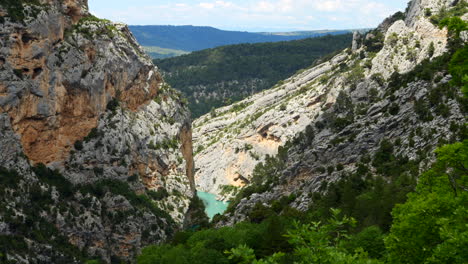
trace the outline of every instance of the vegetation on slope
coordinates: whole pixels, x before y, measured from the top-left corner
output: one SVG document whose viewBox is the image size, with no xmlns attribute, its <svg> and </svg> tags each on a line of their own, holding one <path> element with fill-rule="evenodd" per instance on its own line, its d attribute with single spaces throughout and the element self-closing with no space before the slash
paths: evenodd
<svg viewBox="0 0 468 264">
<path fill-rule="evenodd" d="M 29 16 L 35 17 L 39 11 L 40 4 L 39 0 L 0 0 L 0 6 L 6 9 L 7 13 L 6 17 L 9 17 L 12 22 L 22 22 L 26 17 L 25 12 L 30 12 Z M 0 16 L 0 24 L 5 22 L 5 17 Z M 28 5 L 32 7 L 28 10 L 25 9 L 24 5 Z"/>
<path fill-rule="evenodd" d="M 213 108 L 219 107 L 245 98 L 252 94 L 271 87 L 277 82 L 290 76 L 299 70 L 308 67 L 321 57 L 325 55 L 344 48 L 350 44 L 352 37 L 350 33 L 345 35 L 331 36 L 286 42 L 254 44 L 245 44 L 221 47 L 192 53 L 184 56 L 162 60 L 155 60 L 155 64 L 163 71 L 166 81 L 173 87 L 183 92 L 189 98 L 189 107 L 194 117 L 198 117 L 209 112 Z"/>
<path fill-rule="evenodd" d="M 146 247 L 138 259 L 138 263 L 311 263 L 463 263 L 467 260 L 468 232 L 466 228 L 468 210 L 465 206 L 468 202 L 468 140 L 445 146 L 437 150 L 438 159 L 430 170 L 421 175 L 416 190 L 410 193 L 407 200 L 404 194 L 414 187 L 414 180 L 396 180 L 389 183 L 383 180 L 375 179 L 367 182 L 358 178 L 340 181 L 337 191 L 329 192 L 315 205 L 307 213 L 302 213 L 286 206 L 282 208 L 283 212 L 280 216 L 272 209 L 260 205 L 250 214 L 250 222 L 241 223 L 231 227 L 204 230 L 197 232 L 188 231 L 177 234 L 171 244 Z M 361 207 L 348 207 L 355 201 L 361 201 Z M 358 220 L 343 213 L 350 211 L 357 216 Z M 331 204 L 340 209 L 329 210 Z M 406 200 L 402 205 L 393 205 Z M 379 206 L 383 203 L 393 206 Z M 362 219 L 361 214 L 367 215 Z"/>
<path fill-rule="evenodd" d="M 70 182 L 57 171 L 48 169 L 45 165 L 40 164 L 32 169 L 38 178 L 38 182 L 32 182 L 15 172 L 0 167 L 0 217 L 1 221 L 8 223 L 9 232 L 0 235 L 0 263 L 12 263 L 6 258 L 13 255 L 26 256 L 33 258 L 39 257 L 31 254 L 38 252 L 31 248 L 43 248 L 43 254 L 51 258 L 54 263 L 74 263 L 78 261 L 83 262 L 91 257 L 86 255 L 85 249 L 81 250 L 71 244 L 67 236 L 59 231 L 56 226 L 56 221 L 62 217 L 71 222 L 80 220 L 80 216 L 90 213 L 91 217 L 101 217 L 103 222 L 110 223 L 114 227 L 124 223 L 138 214 L 152 213 L 158 218 L 157 223 L 148 227 L 143 232 L 142 241 L 154 241 L 154 237 L 150 237 L 151 230 L 158 228 L 164 228 L 168 235 L 173 233 L 176 225 L 170 215 L 156 206 L 147 194 L 137 195 L 126 182 L 108 179 L 87 185 L 74 185 Z M 95 207 L 95 201 L 111 194 L 123 197 L 135 208 L 127 211 L 112 210 L 104 204 L 96 212 Z M 111 260 L 120 263 L 119 257 L 111 255 Z"/>
<path fill-rule="evenodd" d="M 156 59 L 162 59 L 183 55 L 190 53 L 185 51 L 172 49 L 163 48 L 155 46 L 142 46 L 145 51 L 151 58 Z"/>
<path fill-rule="evenodd" d="M 428 153 L 420 153 L 415 161 L 395 154 L 394 145 L 399 143 L 383 140 L 374 156 L 363 155 L 359 162 L 357 171 L 350 175 L 343 173 L 342 179 L 335 183 L 322 185 L 320 192 L 310 194 L 315 202 L 306 212 L 300 212 L 290 207 L 289 203 L 295 199 L 294 195 L 276 200 L 267 206 L 258 203 L 248 215 L 248 221 L 229 227 L 179 233 L 170 244 L 145 248 L 137 263 L 316 263 L 466 263 L 468 259 L 468 207 L 468 137 L 466 124 L 456 129 L 459 141 L 436 149 L 436 160 L 425 173 L 419 174 L 419 163 Z M 410 73 L 393 75 L 389 84 L 390 91 L 400 88 L 415 80 L 432 80 L 435 71 L 448 70 L 453 77 L 451 84 L 433 88 L 429 94 L 428 102 L 415 106 L 421 122 L 430 121 L 426 103 L 434 107 L 442 105 L 438 100 L 442 97 L 456 97 L 462 107 L 466 107 L 467 98 L 458 98 L 453 88 L 466 88 L 466 75 L 468 68 L 465 46 L 459 40 L 457 26 L 461 21 L 455 18 L 444 21 L 453 35 L 449 53 L 432 61 L 426 61 Z M 277 157 L 269 157 L 255 168 L 251 185 L 241 190 L 228 209 L 228 213 L 232 213 L 239 200 L 252 194 L 264 192 L 278 183 L 280 173 L 284 170 L 289 147 L 310 144 L 314 136 L 314 129 L 310 128 L 279 150 Z M 340 170 L 339 166 L 320 169 L 326 171 Z M 215 222 L 229 216 L 217 216 Z M 443 116 L 444 110 L 436 113 Z M 462 31 L 468 27 L 463 23 Z"/>
</svg>

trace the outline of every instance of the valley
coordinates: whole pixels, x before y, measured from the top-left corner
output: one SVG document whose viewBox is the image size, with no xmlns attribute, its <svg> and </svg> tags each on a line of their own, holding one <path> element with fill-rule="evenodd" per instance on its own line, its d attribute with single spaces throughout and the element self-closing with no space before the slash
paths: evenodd
<svg viewBox="0 0 468 264">
<path fill-rule="evenodd" d="M 149 55 L 155 59 L 165 58 L 169 55 L 171 57 L 181 55 L 181 52 L 189 53 L 195 51 L 216 48 L 222 46 L 240 44 L 249 44 L 273 42 L 280 42 L 325 36 L 328 35 L 335 35 L 348 34 L 357 30 L 327 30 L 307 31 L 267 33 L 258 32 L 258 33 L 251 32 L 231 31 L 222 30 L 211 27 L 189 26 L 159 26 L 128 26 L 145 50 L 151 49 Z M 177 51 L 168 54 L 167 49 Z"/>
<path fill-rule="evenodd" d="M 468 242 L 468 156 L 468 4 L 466 0 L 410 0 L 405 11 L 392 14 L 374 29 L 338 32 L 325 36 L 330 31 L 269 33 L 228 32 L 209 27 L 175 26 L 130 26 L 95 17 L 89 9 L 87 0 L 2 0 L 0 4 L 0 217 L 0 263 L 169 264 L 237 264 L 342 263 L 373 264 L 466 263 Z M 199 5 L 205 11 L 227 2 Z M 154 60 L 151 55 L 159 57 L 181 56 Z"/>
<path fill-rule="evenodd" d="M 232 104 L 258 92 L 268 89 L 298 71 L 317 63 L 323 57 L 331 53 L 336 52 L 350 45 L 352 38 L 351 34 L 320 37 L 284 42 L 234 45 L 199 51 L 183 56 L 161 60 L 153 61 L 160 69 L 166 81 L 174 88 L 180 91 L 187 97 L 192 116 L 196 118 L 208 113 L 215 108 Z"/>
</svg>

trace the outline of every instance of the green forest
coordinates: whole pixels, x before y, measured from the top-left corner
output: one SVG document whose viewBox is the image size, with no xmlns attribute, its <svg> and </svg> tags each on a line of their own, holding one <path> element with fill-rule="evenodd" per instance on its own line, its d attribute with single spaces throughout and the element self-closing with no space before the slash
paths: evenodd
<svg viewBox="0 0 468 264">
<path fill-rule="evenodd" d="M 252 44 L 243 44 L 227 46 L 195 52 L 178 57 L 153 61 L 163 71 L 165 79 L 173 88 L 183 92 L 189 101 L 189 107 L 194 118 L 207 113 L 213 108 L 224 106 L 243 99 L 257 92 L 270 88 L 278 82 L 289 77 L 299 70 L 310 66 L 327 54 L 343 49 L 348 46 L 352 38 L 352 34 L 329 36 L 285 42 Z"/>
</svg>

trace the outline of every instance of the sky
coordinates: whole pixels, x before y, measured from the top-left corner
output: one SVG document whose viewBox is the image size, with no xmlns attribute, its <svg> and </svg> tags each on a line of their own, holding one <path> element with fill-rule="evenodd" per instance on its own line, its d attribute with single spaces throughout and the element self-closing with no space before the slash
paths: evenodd
<svg viewBox="0 0 468 264">
<path fill-rule="evenodd" d="M 344 29 L 371 28 L 375 27 L 385 18 L 398 11 L 402 11 L 406 8 L 408 0 L 234 0 L 171 0 L 89 0 L 90 12 L 101 18 L 105 18 L 118 22 L 122 22 L 132 25 L 181 25 L 210 26 L 226 30 L 233 30 L 257 32 L 272 32 L 329 29 Z"/>
</svg>

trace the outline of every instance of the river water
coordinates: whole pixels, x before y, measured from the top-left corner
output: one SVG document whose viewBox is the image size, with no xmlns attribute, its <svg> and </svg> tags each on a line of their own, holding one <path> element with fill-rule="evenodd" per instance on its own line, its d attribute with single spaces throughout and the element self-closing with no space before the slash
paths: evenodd
<svg viewBox="0 0 468 264">
<path fill-rule="evenodd" d="M 205 211 L 209 218 L 212 219 L 214 215 L 219 214 L 217 213 L 222 214 L 227 208 L 228 207 L 228 203 L 227 202 L 217 201 L 215 195 L 210 193 L 205 192 L 197 191 L 197 194 L 200 199 L 204 202 L 206 208 Z"/>
</svg>

